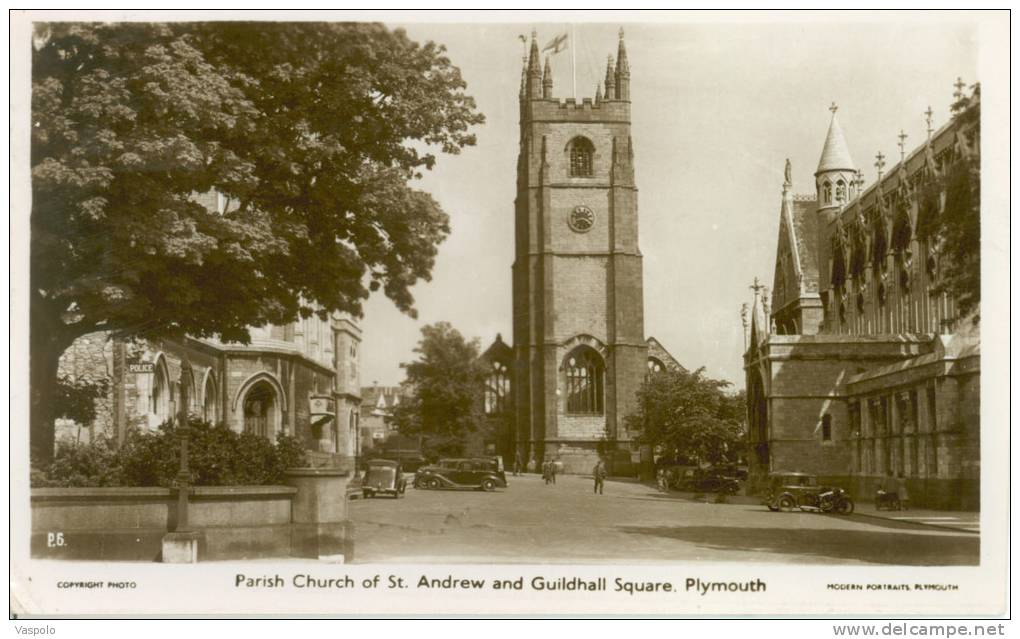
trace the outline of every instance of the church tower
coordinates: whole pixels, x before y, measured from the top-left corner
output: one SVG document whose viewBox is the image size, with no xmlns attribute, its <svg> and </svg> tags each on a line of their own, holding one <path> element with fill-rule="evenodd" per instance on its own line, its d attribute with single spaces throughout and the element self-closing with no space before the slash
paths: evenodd
<svg viewBox="0 0 1020 639">
<path fill-rule="evenodd" d="M 515 258 L 513 273 L 516 445 L 524 460 L 560 459 L 567 472 L 588 473 L 601 454 L 613 473 L 630 473 L 638 454 L 623 419 L 635 406 L 635 394 L 646 373 L 647 347 L 644 336 L 642 258 L 638 245 L 637 189 L 635 185 L 630 124 L 630 71 L 622 29 L 616 59 L 606 70 L 605 93 L 579 101 L 556 99 L 549 60 L 543 68 L 534 31 L 522 75 L 520 99 L 520 142 L 515 210 Z"/>
</svg>

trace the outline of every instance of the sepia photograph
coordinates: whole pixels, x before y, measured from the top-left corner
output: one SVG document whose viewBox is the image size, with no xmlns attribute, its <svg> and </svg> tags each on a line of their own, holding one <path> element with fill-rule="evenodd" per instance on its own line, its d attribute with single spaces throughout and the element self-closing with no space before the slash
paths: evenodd
<svg viewBox="0 0 1020 639">
<path fill-rule="evenodd" d="M 12 360 L 11 468 L 12 617 L 93 614 L 621 614 L 626 615 L 1007 614 L 1009 493 L 1008 370 L 1004 353 L 993 353 L 982 376 L 981 330 L 1008 344 L 1008 12 L 243 12 L 31 12 L 11 14 Z"/>
</svg>

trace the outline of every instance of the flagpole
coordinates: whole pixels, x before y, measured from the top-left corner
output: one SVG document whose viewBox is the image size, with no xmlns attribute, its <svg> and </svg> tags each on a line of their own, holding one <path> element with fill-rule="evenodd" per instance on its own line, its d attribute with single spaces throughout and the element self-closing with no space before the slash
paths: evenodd
<svg viewBox="0 0 1020 639">
<path fill-rule="evenodd" d="M 571 56 L 572 62 L 571 66 L 572 70 L 572 94 L 575 101 L 577 97 L 576 90 L 576 49 L 578 45 L 576 37 L 576 27 L 574 23 L 571 23 L 571 38 L 572 42 L 569 44 L 571 51 Z"/>
</svg>

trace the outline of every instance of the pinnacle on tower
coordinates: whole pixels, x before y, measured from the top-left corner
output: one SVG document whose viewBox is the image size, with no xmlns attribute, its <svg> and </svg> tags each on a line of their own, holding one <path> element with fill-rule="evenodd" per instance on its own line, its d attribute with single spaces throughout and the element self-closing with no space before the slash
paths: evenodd
<svg viewBox="0 0 1020 639">
<path fill-rule="evenodd" d="M 607 58 L 607 63 L 605 83 L 605 96 L 606 100 L 610 100 L 614 99 L 615 87 L 615 70 L 613 56 L 609 55 Z"/>
<path fill-rule="evenodd" d="M 842 170 L 855 172 L 856 168 L 850 155 L 846 141 L 836 115 L 838 108 L 834 102 L 830 109 L 832 115 L 824 146 L 816 172 L 816 176 L 824 172 Z"/>
<path fill-rule="evenodd" d="M 619 39 L 617 60 L 617 64 L 615 73 L 616 85 L 616 98 L 623 100 L 630 100 L 629 92 L 630 72 L 624 38 L 624 33 L 622 27 L 619 31 Z"/>
<path fill-rule="evenodd" d="M 597 87 L 595 95 L 595 102 L 597 103 L 601 102 L 603 98 L 602 93 L 602 86 L 601 82 L 597 83 Z"/>
<path fill-rule="evenodd" d="M 553 96 L 553 79 L 549 56 L 547 55 L 545 59 L 542 84 L 543 88 L 543 99 L 551 99 Z"/>
<path fill-rule="evenodd" d="M 527 94 L 530 99 L 537 99 L 541 95 L 542 87 L 542 73 L 540 63 L 540 57 L 537 39 L 537 31 L 532 29 L 531 42 L 528 63 L 528 71 Z"/>
<path fill-rule="evenodd" d="M 527 56 L 522 56 L 522 66 L 519 95 L 520 99 L 525 100 L 527 88 L 527 82 L 528 60 Z"/>
</svg>

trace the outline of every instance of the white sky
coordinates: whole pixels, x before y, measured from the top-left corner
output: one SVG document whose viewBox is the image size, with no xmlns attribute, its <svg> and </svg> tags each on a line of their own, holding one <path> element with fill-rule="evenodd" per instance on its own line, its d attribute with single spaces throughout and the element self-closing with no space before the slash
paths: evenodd
<svg viewBox="0 0 1020 639">
<path fill-rule="evenodd" d="M 971 24 L 926 21 L 909 23 L 689 24 L 625 24 L 632 88 L 632 125 L 639 201 L 640 246 L 644 256 L 645 335 L 655 336 L 686 368 L 706 367 L 709 374 L 743 386 L 741 304 L 750 300 L 749 284 L 756 275 L 771 288 L 785 157 L 792 160 L 795 192 L 813 193 L 813 178 L 829 121 L 829 104 L 835 100 L 853 159 L 871 184 L 875 180 L 874 155 L 881 149 L 890 167 L 899 157 L 897 136 L 902 128 L 908 134 L 907 151 L 924 141 L 924 111 L 931 104 L 936 129 L 947 121 L 956 76 L 972 83 L 978 66 L 977 30 Z M 422 324 L 445 320 L 486 346 L 499 333 L 511 343 L 511 276 L 521 45 L 517 35 L 530 33 L 531 24 L 403 25 L 414 40 L 443 42 L 488 121 L 477 129 L 478 143 L 458 156 L 443 156 L 421 183 L 451 215 L 452 235 L 441 247 L 432 281 L 415 287 L 419 320 L 402 315 L 382 294 L 376 294 L 365 306 L 362 385 L 399 383 L 404 377 L 399 363 L 411 360 Z M 609 53 L 615 56 L 618 24 L 576 24 L 578 98 L 593 96 Z M 571 96 L 570 50 L 553 57 L 556 97 Z M 561 24 L 537 24 L 541 45 L 569 26 Z"/>
</svg>

